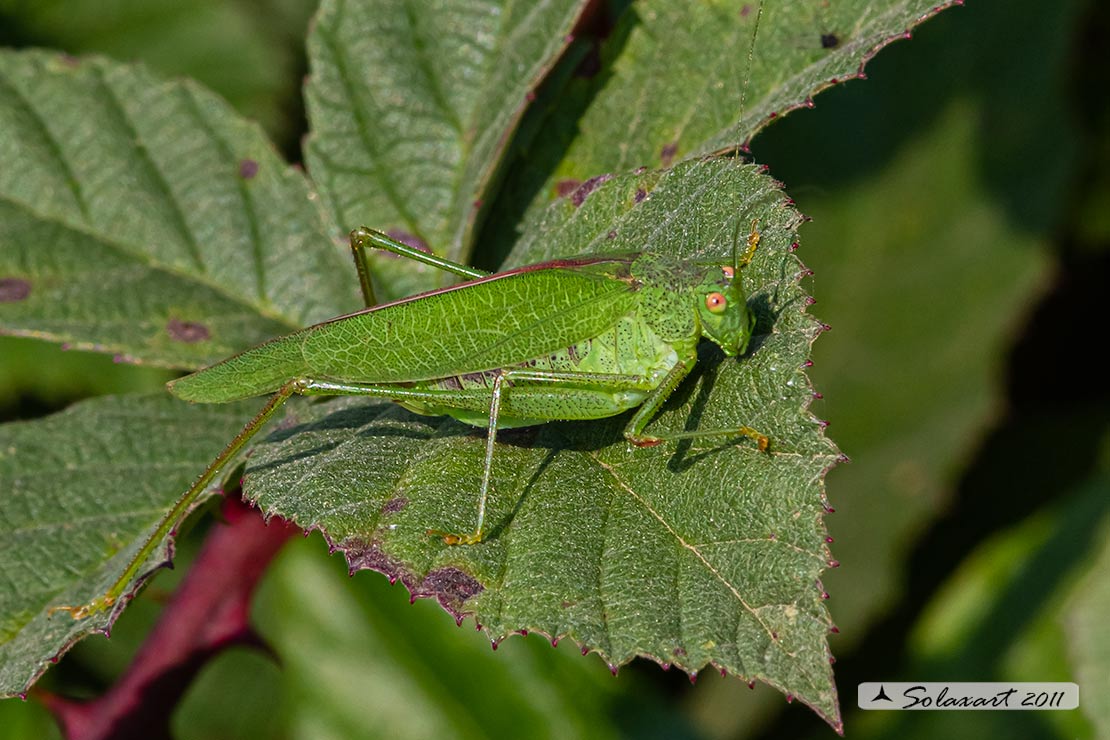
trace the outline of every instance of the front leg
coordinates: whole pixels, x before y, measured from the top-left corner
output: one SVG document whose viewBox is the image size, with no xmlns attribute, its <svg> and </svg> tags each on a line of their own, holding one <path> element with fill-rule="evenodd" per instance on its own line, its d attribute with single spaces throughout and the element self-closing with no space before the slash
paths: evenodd
<svg viewBox="0 0 1110 740">
<path fill-rule="evenodd" d="M 624 435 L 629 442 L 638 447 L 652 447 L 667 441 L 716 437 L 745 436 L 756 442 L 758 449 L 762 452 L 769 451 L 770 441 L 767 436 L 747 426 L 742 426 L 730 429 L 674 433 L 665 435 L 652 435 L 644 434 L 645 427 L 657 414 L 669 396 L 673 393 L 692 370 L 696 363 L 696 356 L 691 356 L 675 365 L 639 408 L 624 430 Z"/>
</svg>

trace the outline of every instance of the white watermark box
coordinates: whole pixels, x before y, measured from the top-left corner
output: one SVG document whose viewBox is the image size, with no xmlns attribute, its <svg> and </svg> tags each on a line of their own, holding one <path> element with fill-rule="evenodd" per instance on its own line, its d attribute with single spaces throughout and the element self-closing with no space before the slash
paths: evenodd
<svg viewBox="0 0 1110 740">
<path fill-rule="evenodd" d="M 867 682 L 858 685 L 858 707 L 867 710 L 1066 710 L 1077 709 L 1079 705 L 1079 686 L 1074 683 L 1051 682 Z"/>
</svg>

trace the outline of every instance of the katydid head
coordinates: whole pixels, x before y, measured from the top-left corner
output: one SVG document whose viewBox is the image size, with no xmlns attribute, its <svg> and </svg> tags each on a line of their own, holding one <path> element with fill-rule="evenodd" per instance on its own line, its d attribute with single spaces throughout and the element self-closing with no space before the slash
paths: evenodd
<svg viewBox="0 0 1110 740">
<path fill-rule="evenodd" d="M 727 356 L 736 356 L 744 353 L 750 340 L 756 317 L 747 307 L 746 297 L 742 290 L 739 272 L 736 266 L 710 267 L 701 284 L 694 293 L 701 334 L 720 346 Z"/>
</svg>

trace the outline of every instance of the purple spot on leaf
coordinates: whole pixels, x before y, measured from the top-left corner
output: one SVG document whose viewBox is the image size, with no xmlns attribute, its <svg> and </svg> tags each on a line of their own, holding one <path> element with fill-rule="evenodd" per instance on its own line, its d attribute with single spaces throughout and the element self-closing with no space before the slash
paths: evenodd
<svg viewBox="0 0 1110 740">
<path fill-rule="evenodd" d="M 26 299 L 31 293 L 31 283 L 26 280 L 18 278 L 0 278 L 0 303 L 11 303 L 20 302 Z"/>
<path fill-rule="evenodd" d="M 210 337 L 210 333 L 206 326 L 202 324 L 194 322 L 185 322 L 175 318 L 171 318 L 166 325 L 166 330 L 170 337 L 174 340 L 190 344 L 208 340 Z"/>
<path fill-rule="evenodd" d="M 837 35 L 833 33 L 825 33 L 820 36 L 820 40 L 822 48 L 827 49 L 835 49 L 840 45 L 840 41 Z"/>
<path fill-rule="evenodd" d="M 251 179 L 256 176 L 259 170 L 259 164 L 257 161 L 250 159 L 244 159 L 240 161 L 239 170 L 239 176 L 244 179 Z"/>
<path fill-rule="evenodd" d="M 461 614 L 463 605 L 466 601 L 484 590 L 484 586 L 477 580 L 468 574 L 457 568 L 451 567 L 445 567 L 429 572 L 420 585 L 413 593 L 421 597 L 435 597 L 445 609 L 457 617 Z"/>
<path fill-rule="evenodd" d="M 580 187 L 581 181 L 574 179 L 565 179 L 557 182 L 555 186 L 557 197 L 563 198 L 568 196 Z"/>
<path fill-rule="evenodd" d="M 587 197 L 601 184 L 613 177 L 608 174 L 603 174 L 589 179 L 584 182 L 574 191 L 571 197 L 571 201 L 575 207 L 581 206 Z"/>
<path fill-rule="evenodd" d="M 641 188 L 638 188 L 633 200 L 637 203 L 640 203 L 647 198 L 647 191 Z"/>
<path fill-rule="evenodd" d="M 384 515 L 387 515 L 399 512 L 405 508 L 409 502 L 409 500 L 402 496 L 390 498 L 382 507 L 380 512 Z"/>
</svg>

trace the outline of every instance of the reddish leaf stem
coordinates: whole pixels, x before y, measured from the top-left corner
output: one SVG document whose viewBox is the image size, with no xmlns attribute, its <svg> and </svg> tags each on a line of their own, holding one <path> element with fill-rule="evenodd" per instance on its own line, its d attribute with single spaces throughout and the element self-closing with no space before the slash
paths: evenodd
<svg viewBox="0 0 1110 740">
<path fill-rule="evenodd" d="M 215 524 L 195 562 L 124 675 L 102 697 L 81 703 L 43 692 L 36 693 L 57 718 L 68 740 L 93 740 L 105 738 L 169 738 L 172 712 L 196 675 L 209 660 L 231 645 L 250 645 L 266 648 L 249 623 L 251 596 L 271 560 L 297 528 L 276 518 L 265 524 L 261 516 L 236 497 L 226 499 L 222 508 L 226 524 Z"/>
</svg>

